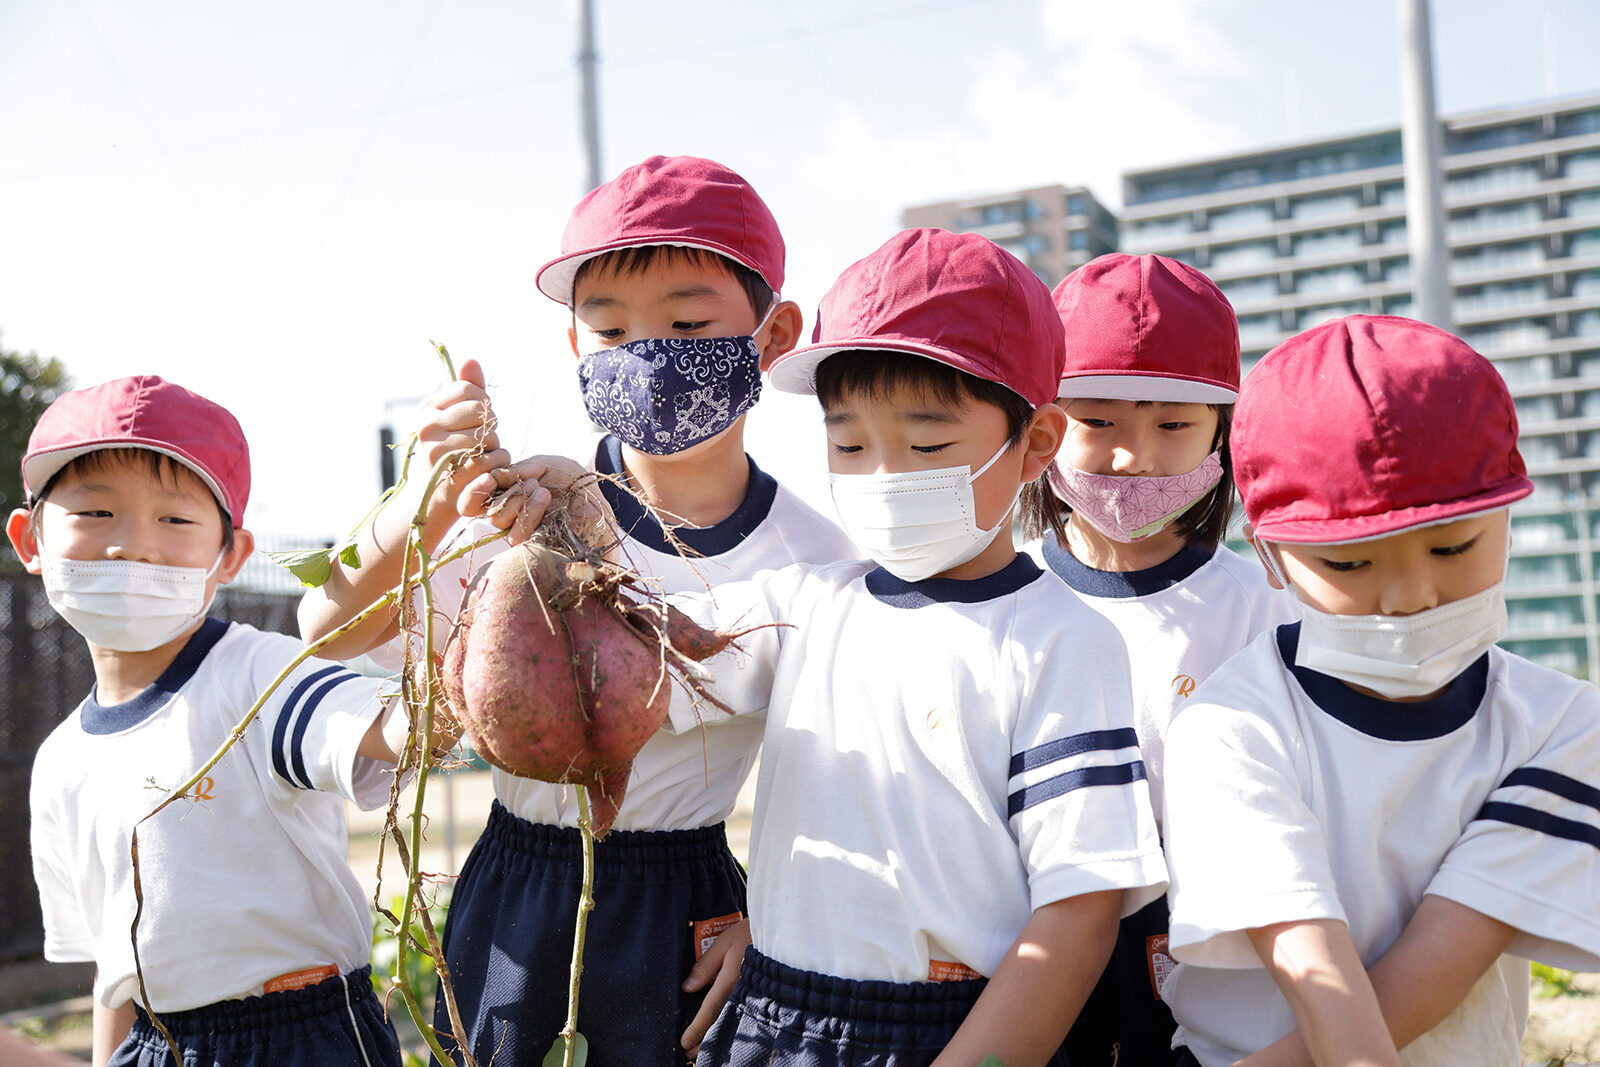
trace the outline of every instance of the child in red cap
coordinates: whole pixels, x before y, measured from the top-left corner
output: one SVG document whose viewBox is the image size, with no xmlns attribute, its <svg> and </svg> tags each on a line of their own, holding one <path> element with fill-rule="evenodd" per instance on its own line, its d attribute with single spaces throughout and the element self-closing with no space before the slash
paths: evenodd
<svg viewBox="0 0 1600 1067">
<path fill-rule="evenodd" d="M 1045 286 L 1022 264 L 984 237 L 909 229 L 845 271 L 821 300 L 813 343 L 776 360 L 770 375 L 776 388 L 818 395 L 827 429 L 832 496 L 845 530 L 872 558 L 829 566 L 794 567 L 714 589 L 711 604 L 688 605 L 705 618 L 761 627 L 710 663 L 722 699 L 767 721 L 751 844 L 752 941 L 733 995 L 706 1039 L 698 1062 L 709 1067 L 975 1064 L 993 1054 L 1010 1067 L 1063 1063 L 1059 1043 L 1106 961 L 1120 915 L 1160 895 L 1166 880 L 1130 714 L 1126 653 L 1114 630 L 1012 544 L 1011 517 L 1021 488 L 1040 475 L 1059 447 L 1066 420 L 1056 403 L 1062 332 Z M 674 706 L 673 727 L 693 732 L 695 717 Z"/>
<path fill-rule="evenodd" d="M 625 170 L 578 202 L 563 234 L 561 254 L 537 272 L 538 288 L 574 311 L 570 337 L 587 414 L 605 432 L 590 455 L 593 469 L 629 485 L 651 508 L 609 479 L 599 486 L 620 527 L 622 559 L 664 591 L 696 590 L 796 562 L 829 562 L 856 554 L 834 525 L 759 468 L 744 451 L 744 417 L 760 394 L 762 369 L 799 340 L 800 309 L 780 297 L 786 252 L 776 221 L 751 186 L 729 168 L 703 158 L 655 156 Z M 589 922 L 580 1028 L 593 1064 L 674 1067 L 696 1046 L 731 988 L 747 935 L 744 873 L 727 846 L 724 823 L 755 760 L 762 729 L 757 721 L 711 718 L 704 733 L 656 736 L 641 750 L 613 829 L 597 849 L 597 909 Z M 494 770 L 496 800 L 453 893 L 444 944 L 468 1044 L 479 1064 L 534 1062 L 550 1048 L 566 1018 L 566 985 L 581 872 L 576 788 L 524 779 Z M 327 587 L 309 592 L 300 613 L 307 638 L 328 632 L 398 580 L 403 523 L 415 505 L 388 509 L 361 552 L 360 570 L 339 569 Z M 442 540 L 458 509 L 474 513 L 496 487 L 521 492 L 521 480 L 572 466 L 542 456 L 501 470 L 430 508 L 429 539 Z M 438 432 L 491 423 L 480 372 L 469 364 L 466 381 L 441 392 L 427 407 Z M 521 535 L 441 571 L 433 583 L 435 608 L 453 617 L 468 573 Z M 381 620 L 332 647 L 344 655 L 372 649 L 398 663 L 393 620 Z M 434 1014 L 447 1050 L 455 1039 L 442 997 Z M 529 482 L 530 522 L 548 498 Z M 480 524 L 457 533 L 470 539 L 489 528 Z"/>
<path fill-rule="evenodd" d="M 151 1067 L 173 1061 L 166 1042 L 139 1006 L 132 929 L 136 906 L 129 840 L 135 823 L 201 767 L 302 647 L 294 639 L 206 617 L 215 589 L 237 576 L 254 544 L 242 521 L 250 484 L 248 448 L 237 421 L 218 405 L 158 377 L 142 375 L 68 393 L 51 404 L 34 429 L 21 467 L 29 505 L 10 514 L 6 533 L 26 569 L 41 576 L 51 605 L 87 640 L 96 676 L 94 691 L 40 746 L 30 791 L 32 854 L 45 925 L 47 959 L 94 961 L 94 1063 Z M 193 1065 L 400 1065 L 399 1045 L 370 984 L 371 915 L 346 861 L 345 801 L 375 809 L 387 800 L 397 748 L 405 742 L 408 719 L 374 682 L 326 661 L 307 660 L 277 686 L 241 739 L 195 788 L 189 803 L 176 803 L 138 826 L 143 908 L 136 935 L 149 1004 Z"/>
<path fill-rule="evenodd" d="M 1057 400 L 1068 416 L 1067 440 L 1046 475 L 1023 493 L 1025 533 L 1041 539 L 1038 558 L 1123 635 L 1131 663 L 1136 727 L 1159 827 L 1164 736 L 1172 714 L 1210 673 L 1264 630 L 1290 619 L 1289 603 L 1269 587 L 1258 566 L 1221 547 L 1232 508 L 1233 483 L 1228 433 L 1240 378 L 1237 320 L 1223 293 L 1199 271 L 1163 256 L 1112 254 L 1100 256 L 1063 279 L 1052 295 L 1065 332 L 1065 357 Z M 1174 1021 L 1159 992 L 1172 963 L 1166 952 L 1168 914 L 1164 898 L 1124 920 L 1111 962 L 1068 1038 L 1066 1048 L 1075 1067 L 1110 1067 L 1113 1063 L 1172 1064 Z"/>
<path fill-rule="evenodd" d="M 1180 964 L 1164 989 L 1189 1055 L 1203 1065 L 1290 1062 L 1518 1065 L 1528 997 L 1527 959 L 1583 970 L 1600 969 L 1600 695 L 1589 685 L 1495 648 L 1507 625 L 1503 586 L 1509 542 L 1507 507 L 1532 491 L 1516 446 L 1517 423 L 1510 394 L 1494 366 L 1449 333 L 1407 319 L 1352 315 L 1295 336 L 1270 353 L 1244 383 L 1234 422 L 1234 458 L 1251 537 L 1275 583 L 1292 589 L 1301 619 L 1262 636 L 1212 676 L 1177 714 L 1167 737 L 1165 829 L 1173 879 L 1172 950 Z"/>
</svg>

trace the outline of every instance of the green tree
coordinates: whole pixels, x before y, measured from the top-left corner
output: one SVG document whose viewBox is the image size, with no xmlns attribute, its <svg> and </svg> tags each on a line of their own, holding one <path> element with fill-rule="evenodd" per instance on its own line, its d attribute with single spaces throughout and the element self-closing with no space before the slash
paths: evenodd
<svg viewBox="0 0 1600 1067">
<path fill-rule="evenodd" d="M 30 433 L 38 419 L 53 400 L 70 387 L 70 379 L 64 365 L 57 359 L 41 360 L 35 352 L 25 354 L 0 347 L 0 520 L 25 502 L 20 467 Z M 0 555 L 0 566 L 16 565 L 8 545 Z"/>
</svg>

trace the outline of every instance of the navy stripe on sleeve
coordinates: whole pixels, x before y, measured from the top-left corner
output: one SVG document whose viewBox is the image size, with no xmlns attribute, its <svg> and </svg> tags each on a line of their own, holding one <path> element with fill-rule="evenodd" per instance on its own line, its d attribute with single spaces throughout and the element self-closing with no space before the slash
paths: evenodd
<svg viewBox="0 0 1600 1067">
<path fill-rule="evenodd" d="M 1501 784 L 1501 788 L 1516 786 L 1530 786 L 1600 811 L 1600 790 L 1568 776 L 1546 769 L 1525 767 L 1512 772 Z"/>
<path fill-rule="evenodd" d="M 304 788 L 313 789 L 310 777 L 305 766 L 303 755 L 303 739 L 317 707 L 327 694 L 338 686 L 359 676 L 352 672 L 346 671 L 341 675 L 331 678 L 311 694 L 304 702 L 297 717 L 289 746 L 294 772 L 304 784 Z"/>
<path fill-rule="evenodd" d="M 1140 759 L 1129 763 L 1081 768 L 1067 772 L 1015 791 L 1008 797 L 1008 818 L 1013 817 L 1028 808 L 1079 788 L 1108 785 L 1127 785 L 1146 777 L 1144 764 Z"/>
<path fill-rule="evenodd" d="M 1137 746 L 1137 733 L 1132 727 L 1087 732 L 1053 740 L 1044 744 L 1012 756 L 1009 774 L 1014 776 L 1027 770 L 1067 757 L 1093 751 L 1108 750 Z"/>
<path fill-rule="evenodd" d="M 278 776 L 293 786 L 301 785 L 290 775 L 285 742 L 290 721 L 295 715 L 299 703 L 305 692 L 319 681 L 345 669 L 337 665 L 329 665 L 314 673 L 300 682 L 291 693 L 284 705 L 275 725 L 272 744 L 272 756 L 274 769 Z M 308 783 L 303 788 L 311 788 Z"/>
<path fill-rule="evenodd" d="M 1521 805 L 1502 802 L 1488 802 L 1483 805 L 1478 814 L 1479 819 L 1500 821 L 1544 833 L 1551 836 L 1588 844 L 1600 850 L 1600 827 L 1562 818 L 1539 810 Z"/>
</svg>

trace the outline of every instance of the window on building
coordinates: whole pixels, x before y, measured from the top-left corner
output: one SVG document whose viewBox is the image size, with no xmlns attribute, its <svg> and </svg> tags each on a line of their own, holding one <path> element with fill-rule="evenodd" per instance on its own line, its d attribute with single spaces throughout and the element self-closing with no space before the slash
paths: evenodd
<svg viewBox="0 0 1600 1067">
<path fill-rule="evenodd" d="M 1586 177 L 1600 175 L 1600 150 L 1591 150 L 1572 154 L 1565 157 L 1563 169 L 1563 176 L 1569 178 Z"/>
<path fill-rule="evenodd" d="M 1564 458 L 1557 440 L 1551 437 L 1519 435 L 1518 450 L 1528 464 L 1539 464 L 1556 462 Z"/>
<path fill-rule="evenodd" d="M 1085 200 L 1083 196 L 1079 194 L 1073 194 L 1068 196 L 1066 210 L 1069 215 L 1081 215 L 1085 214 Z"/>
<path fill-rule="evenodd" d="M 1150 249 L 1188 238 L 1193 232 L 1192 217 L 1188 212 L 1181 215 L 1140 221 L 1127 226 L 1125 242 L 1132 249 Z"/>
<path fill-rule="evenodd" d="M 1069 247 L 1073 250 L 1086 250 L 1088 247 L 1088 235 L 1086 231 L 1082 230 L 1074 230 L 1069 233 Z"/>
<path fill-rule="evenodd" d="M 1294 255 L 1301 257 L 1332 255 L 1360 249 L 1363 243 L 1362 231 L 1358 228 L 1343 228 L 1302 235 L 1296 238 L 1293 244 Z"/>
<path fill-rule="evenodd" d="M 1453 303 L 1458 314 L 1471 314 L 1543 302 L 1546 298 L 1546 283 L 1542 278 L 1518 282 L 1491 284 L 1463 293 Z"/>
<path fill-rule="evenodd" d="M 1295 292 L 1303 294 L 1347 291 L 1361 288 L 1365 283 L 1364 270 L 1359 266 L 1351 265 L 1325 269 L 1296 272 L 1295 277 Z"/>
<path fill-rule="evenodd" d="M 1360 197 L 1358 192 L 1341 192 L 1298 198 L 1290 203 L 1290 216 L 1297 220 L 1349 214 L 1360 209 Z"/>
<path fill-rule="evenodd" d="M 1548 342 L 1552 335 L 1548 324 L 1540 320 L 1517 320 L 1510 322 L 1463 330 L 1462 334 L 1475 349 L 1486 355 L 1534 347 Z"/>
<path fill-rule="evenodd" d="M 1250 204 L 1213 210 L 1209 216 L 1208 229 L 1213 233 L 1226 233 L 1270 227 L 1274 223 L 1275 215 L 1273 205 L 1265 204 Z"/>
<path fill-rule="evenodd" d="M 1541 265 L 1545 260 L 1542 244 L 1538 240 L 1480 247 L 1460 254 L 1453 258 L 1451 264 L 1452 272 L 1465 275 L 1482 272 L 1508 270 Z"/>
<path fill-rule="evenodd" d="M 1389 284 L 1408 284 L 1412 276 L 1409 258 L 1398 258 L 1384 261 L 1382 265 L 1382 280 Z"/>
<path fill-rule="evenodd" d="M 1572 112 L 1558 116 L 1556 122 L 1557 137 L 1573 137 L 1600 132 L 1600 109 L 1590 109 L 1583 111 Z"/>
<path fill-rule="evenodd" d="M 1572 277 L 1571 295 L 1575 298 L 1581 298 L 1588 299 L 1600 296 L 1600 270 L 1580 271 Z"/>
<path fill-rule="evenodd" d="M 1231 303 L 1236 307 L 1276 300 L 1279 294 L 1276 278 L 1268 276 L 1233 280 L 1219 286 Z"/>
<path fill-rule="evenodd" d="M 1475 170 L 1452 175 L 1446 179 L 1444 193 L 1447 198 L 1461 198 L 1490 193 L 1537 184 L 1543 179 L 1538 163 L 1519 163 Z"/>
<path fill-rule="evenodd" d="M 1378 202 L 1380 206 L 1389 207 L 1395 206 L 1403 207 L 1405 203 L 1405 192 L 1403 183 L 1394 183 L 1381 186 L 1378 191 Z"/>
<path fill-rule="evenodd" d="M 1585 311 L 1573 318 L 1573 335 L 1581 337 L 1600 336 L 1600 311 Z"/>
<path fill-rule="evenodd" d="M 1587 677 L 1584 646 L 1581 640 L 1508 640 L 1502 643 L 1507 650 L 1542 666 L 1580 678 Z"/>
<path fill-rule="evenodd" d="M 1382 245 L 1403 245 L 1407 243 L 1408 237 L 1406 221 L 1402 219 L 1383 223 L 1379 229 L 1379 240 Z"/>
<path fill-rule="evenodd" d="M 1495 126 L 1470 130 L 1445 130 L 1445 152 L 1449 154 L 1481 151 L 1530 143 L 1538 139 L 1540 135 L 1538 122 L 1534 121 L 1500 126 Z"/>
<path fill-rule="evenodd" d="M 1415 309 L 1413 297 L 1409 294 L 1401 296 L 1384 298 L 1382 305 L 1383 314 L 1404 317 L 1413 317 Z"/>
<path fill-rule="evenodd" d="M 1459 213 L 1451 217 L 1447 224 L 1447 232 L 1452 236 L 1464 236 L 1483 232 L 1524 227 L 1537 224 L 1542 217 L 1537 203 L 1525 202 L 1511 205 L 1497 205 Z"/>
<path fill-rule="evenodd" d="M 1278 314 L 1267 314 L 1246 315 L 1238 317 L 1241 345 L 1256 345 L 1274 342 L 1282 333 Z"/>
<path fill-rule="evenodd" d="M 1567 254 L 1573 258 L 1600 255 L 1600 230 L 1581 231 L 1571 236 Z"/>
<path fill-rule="evenodd" d="M 1277 257 L 1277 245 L 1274 240 L 1246 242 L 1219 246 L 1213 249 L 1210 263 L 1212 271 L 1221 272 L 1244 270 L 1272 263 Z"/>
<path fill-rule="evenodd" d="M 1514 557 L 1510 560 L 1507 575 L 1508 583 L 1526 587 L 1543 587 L 1573 583 L 1578 580 L 1576 562 L 1568 556 L 1536 556 L 1532 557 Z"/>
<path fill-rule="evenodd" d="M 1510 626 L 1520 630 L 1541 629 L 1552 629 L 1583 624 L 1581 599 L 1574 597 L 1513 599 L 1508 602 L 1508 621 Z"/>
<path fill-rule="evenodd" d="M 1371 310 L 1366 303 L 1343 303 L 1341 304 L 1323 305 L 1302 310 L 1297 317 L 1297 329 L 1302 331 L 1330 320 L 1352 314 L 1362 314 Z"/>
<path fill-rule="evenodd" d="M 1520 426 L 1524 427 L 1554 420 L 1558 417 L 1558 406 L 1555 396 L 1544 395 L 1516 399 L 1514 403 Z"/>
<path fill-rule="evenodd" d="M 1561 544 L 1574 539 L 1574 528 L 1571 516 L 1561 515 L 1535 516 L 1515 516 L 1511 518 L 1512 537 L 1518 546 L 1528 548 Z"/>
<path fill-rule="evenodd" d="M 1587 216 L 1596 214 L 1600 214 L 1600 190 L 1588 190 L 1565 197 L 1565 213 L 1567 217 Z"/>
</svg>

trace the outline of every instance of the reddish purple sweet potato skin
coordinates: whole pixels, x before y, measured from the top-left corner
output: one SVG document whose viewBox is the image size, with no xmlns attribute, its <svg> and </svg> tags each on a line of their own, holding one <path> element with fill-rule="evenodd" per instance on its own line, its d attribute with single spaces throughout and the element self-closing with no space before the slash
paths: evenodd
<svg viewBox="0 0 1600 1067">
<path fill-rule="evenodd" d="M 447 647 L 443 665 L 445 691 L 480 752 L 493 764 L 517 776 L 590 786 L 597 835 L 608 828 L 622 799 L 634 757 L 666 719 L 672 681 L 654 632 L 629 622 L 625 601 L 588 591 L 569 580 L 567 558 L 547 549 L 525 546 L 496 557 L 476 584 Z"/>
</svg>

